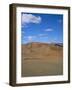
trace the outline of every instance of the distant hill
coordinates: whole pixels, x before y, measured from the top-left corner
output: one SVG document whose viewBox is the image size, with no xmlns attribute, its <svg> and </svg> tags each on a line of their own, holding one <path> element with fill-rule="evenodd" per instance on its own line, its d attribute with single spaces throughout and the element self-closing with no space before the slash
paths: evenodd
<svg viewBox="0 0 72 90">
<path fill-rule="evenodd" d="M 56 43 L 55 45 L 63 47 L 63 43 Z"/>
</svg>

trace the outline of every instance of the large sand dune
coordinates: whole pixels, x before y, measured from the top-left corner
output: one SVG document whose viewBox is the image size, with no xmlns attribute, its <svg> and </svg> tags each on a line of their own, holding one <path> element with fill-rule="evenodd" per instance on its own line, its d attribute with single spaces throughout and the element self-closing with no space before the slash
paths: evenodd
<svg viewBox="0 0 72 90">
<path fill-rule="evenodd" d="M 46 76 L 51 75 L 62 75 L 63 73 L 63 45 L 61 44 L 50 44 L 44 43 L 32 42 L 34 43 L 22 44 L 22 77 L 31 76 L 44 76 L 48 75 Z"/>
</svg>

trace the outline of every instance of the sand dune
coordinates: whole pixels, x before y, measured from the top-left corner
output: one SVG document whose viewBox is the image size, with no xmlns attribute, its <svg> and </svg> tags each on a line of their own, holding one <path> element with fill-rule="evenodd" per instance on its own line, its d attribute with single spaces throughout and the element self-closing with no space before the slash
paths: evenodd
<svg viewBox="0 0 72 90">
<path fill-rule="evenodd" d="M 49 44 L 39 43 L 29 43 L 31 44 L 23 45 L 22 46 L 22 57 L 24 58 L 31 58 L 29 57 L 36 58 L 54 58 L 52 59 L 57 58 L 57 56 L 60 58 L 62 58 L 63 52 L 62 54 L 63 48 L 63 47 L 53 44 Z M 23 56 L 24 56 L 25 57 L 23 57 Z"/>
<path fill-rule="evenodd" d="M 49 44 L 45 43 L 33 42 L 35 43 L 22 44 L 22 74 L 23 78 L 25 76 L 39 76 L 43 75 L 41 76 L 46 75 L 44 76 L 49 75 L 62 75 L 63 73 L 63 45 L 60 43 L 56 44 L 52 43 L 54 44 Z"/>
</svg>

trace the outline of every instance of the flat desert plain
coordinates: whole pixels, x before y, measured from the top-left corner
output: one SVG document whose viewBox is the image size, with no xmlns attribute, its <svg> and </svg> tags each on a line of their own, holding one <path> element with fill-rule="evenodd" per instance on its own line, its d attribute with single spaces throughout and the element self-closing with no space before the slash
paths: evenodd
<svg viewBox="0 0 72 90">
<path fill-rule="evenodd" d="M 62 75 L 63 73 L 63 45 L 61 44 L 55 44 L 51 43 L 53 44 L 42 43 L 36 42 L 31 42 L 33 43 L 23 44 L 22 43 L 21 52 L 21 59 L 22 57 L 21 66 L 22 66 L 21 69 L 21 76 L 24 77 L 39 76 L 45 76 L 58 75 Z"/>
</svg>

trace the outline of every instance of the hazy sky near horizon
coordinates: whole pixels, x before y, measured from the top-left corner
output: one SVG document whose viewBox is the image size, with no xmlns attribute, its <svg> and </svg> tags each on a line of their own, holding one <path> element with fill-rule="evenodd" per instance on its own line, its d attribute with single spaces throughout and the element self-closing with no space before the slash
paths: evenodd
<svg viewBox="0 0 72 90">
<path fill-rule="evenodd" d="M 63 43 L 63 15 L 59 14 L 46 14 L 32 13 L 26 13 L 22 12 L 21 15 L 21 43 L 24 44 L 31 42 L 37 42 L 52 43 Z"/>
</svg>

